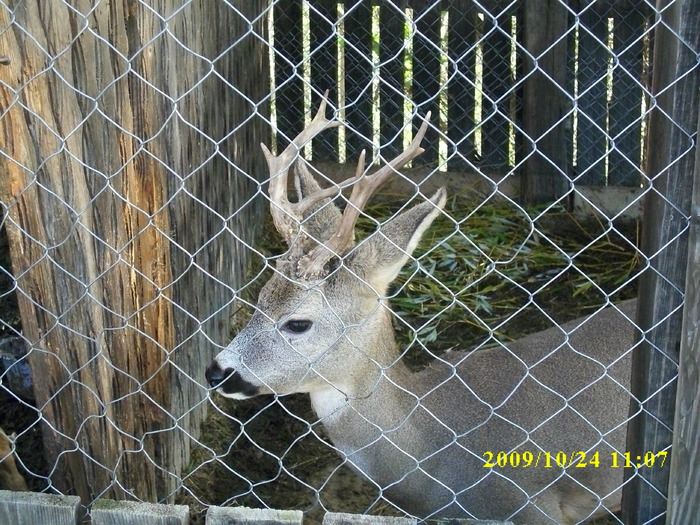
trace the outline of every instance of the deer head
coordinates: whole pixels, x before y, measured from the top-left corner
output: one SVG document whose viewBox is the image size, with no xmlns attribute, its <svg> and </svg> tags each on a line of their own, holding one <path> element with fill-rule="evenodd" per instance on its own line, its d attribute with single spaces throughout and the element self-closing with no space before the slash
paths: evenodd
<svg viewBox="0 0 700 525">
<path fill-rule="evenodd" d="M 241 399 L 260 394 L 312 393 L 332 389 L 347 397 L 368 395 L 378 378 L 398 359 L 389 310 L 385 302 L 386 291 L 412 253 L 425 230 L 440 212 L 447 198 L 442 188 L 431 199 L 404 212 L 382 225 L 369 237 L 355 245 L 354 232 L 356 221 L 373 193 L 403 166 L 424 151 L 420 145 L 427 129 L 429 113 L 408 149 L 373 174 L 365 174 L 364 150 L 360 156 L 355 176 L 335 186 L 322 190 L 299 153 L 305 144 L 322 131 L 340 124 L 325 118 L 326 102 L 324 98 L 315 117 L 281 154 L 275 156 L 262 144 L 270 174 L 270 209 L 276 228 L 290 249 L 277 260 L 275 273 L 260 292 L 256 310 L 250 322 L 215 359 L 205 372 L 209 384 L 225 396 Z M 332 201 L 347 187 L 353 187 L 343 213 Z M 295 169 L 296 202 L 288 199 L 288 174 L 293 165 Z"/>
</svg>

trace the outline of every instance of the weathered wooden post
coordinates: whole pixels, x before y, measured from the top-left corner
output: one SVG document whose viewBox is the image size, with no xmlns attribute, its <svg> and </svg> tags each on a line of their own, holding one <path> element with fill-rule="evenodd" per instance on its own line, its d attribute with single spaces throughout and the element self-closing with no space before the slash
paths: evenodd
<svg viewBox="0 0 700 525">
<path fill-rule="evenodd" d="M 533 0 L 521 3 L 524 14 L 524 41 L 527 54 L 524 59 L 523 125 L 525 132 L 523 152 L 525 159 L 522 173 L 520 199 L 523 204 L 534 204 L 557 200 L 569 191 L 567 142 L 565 133 L 567 104 L 565 93 L 567 62 L 567 9 L 560 0 Z"/>
<path fill-rule="evenodd" d="M 633 355 L 632 392 L 641 404 L 631 407 L 633 418 L 628 429 L 628 451 L 633 459 L 648 453 L 667 450 L 673 440 L 674 408 L 676 404 L 676 379 L 682 335 L 682 313 L 688 256 L 688 231 L 695 166 L 696 135 L 698 124 L 698 90 L 700 86 L 700 70 L 697 65 L 697 53 L 700 48 L 700 11 L 693 0 L 660 1 L 656 8 L 662 17 L 655 30 L 653 81 L 654 109 L 651 114 L 648 131 L 647 183 L 652 189 L 646 193 L 643 226 L 642 248 L 648 259 L 648 267 L 640 280 L 638 321 L 646 336 Z M 665 523 L 667 503 L 665 496 L 669 482 L 669 473 L 677 456 L 674 449 L 671 462 L 664 467 L 641 468 L 625 471 L 630 479 L 623 491 L 623 511 L 626 523 Z"/>
<path fill-rule="evenodd" d="M 675 410 L 671 469 L 670 473 L 667 512 L 667 524 L 692 522 L 697 516 L 697 503 L 700 499 L 700 409 L 700 148 L 696 148 L 693 188 L 692 192 L 691 221 L 688 239 L 688 258 L 685 293 L 685 303 L 681 335 L 678 383 Z"/>
<path fill-rule="evenodd" d="M 66 3 L 28 0 L 0 10 L 0 47 L 10 63 L 0 66 L 0 198 L 6 210 L 14 273 L 18 285 L 22 327 L 35 380 L 35 398 L 43 420 L 44 442 L 53 485 L 64 493 L 78 494 L 86 504 L 96 496 L 118 498 L 126 495 L 150 501 L 171 499 L 204 413 L 203 367 L 217 351 L 199 333 L 220 344 L 227 340 L 229 307 L 248 256 L 241 243 L 255 233 L 257 206 L 239 210 L 256 192 L 258 150 L 267 126 L 258 117 L 268 84 L 265 43 L 252 32 L 264 35 L 262 19 L 256 21 L 266 2 L 257 0 L 233 11 L 226 3 L 163 1 L 146 4 L 131 0 L 105 0 L 83 11 Z"/>
</svg>

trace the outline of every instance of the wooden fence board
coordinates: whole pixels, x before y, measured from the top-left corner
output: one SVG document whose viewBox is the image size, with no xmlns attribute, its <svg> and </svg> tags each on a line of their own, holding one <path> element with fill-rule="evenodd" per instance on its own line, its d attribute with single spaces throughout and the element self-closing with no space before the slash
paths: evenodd
<svg viewBox="0 0 700 525">
<path fill-rule="evenodd" d="M 312 105 L 315 110 L 319 100 L 318 94 L 329 90 L 329 99 L 335 106 L 337 101 L 337 70 L 338 66 L 337 51 L 337 37 L 335 37 L 335 24 L 338 19 L 337 0 L 322 0 L 312 2 L 309 9 L 310 29 L 310 47 L 313 52 L 311 59 L 311 86 L 317 91 L 312 91 Z M 321 159 L 333 161 L 338 161 L 338 128 L 333 128 L 325 131 L 313 141 L 313 159 Z"/>
<path fill-rule="evenodd" d="M 604 183 L 606 158 L 608 143 L 606 138 L 607 120 L 607 91 L 606 84 L 609 61 L 611 57 L 607 47 L 608 30 L 606 16 L 592 7 L 580 15 L 581 19 L 578 48 L 579 63 L 578 68 L 577 128 L 575 181 L 579 185 L 599 185 Z"/>
<path fill-rule="evenodd" d="M 679 354 L 681 343 L 682 312 L 688 256 L 688 219 L 691 215 L 696 141 L 692 138 L 697 131 L 699 117 L 697 95 L 700 88 L 700 70 L 697 66 L 697 54 L 700 49 L 700 14 L 695 1 L 681 1 L 658 4 L 662 11 L 662 23 L 656 25 L 653 87 L 656 103 L 649 125 L 649 155 L 646 173 L 653 181 L 655 191 L 646 193 L 642 238 L 642 252 L 647 255 L 649 267 L 640 278 L 638 323 L 646 336 L 633 355 L 631 390 L 642 406 L 631 406 L 631 412 L 636 415 L 629 424 L 627 449 L 632 457 L 643 457 L 645 453 L 669 450 L 672 440 Z M 626 523 L 665 523 L 666 497 L 670 468 L 626 470 L 627 481 L 623 493 L 623 516 Z"/>
<path fill-rule="evenodd" d="M 510 115 L 510 99 L 515 96 L 510 60 L 512 40 L 510 34 L 512 29 L 511 16 L 516 14 L 518 7 L 516 3 L 504 2 L 492 2 L 490 7 L 493 11 L 484 14 L 483 37 L 480 43 L 483 47 L 483 103 L 482 114 L 483 122 L 481 126 L 482 134 L 482 152 L 479 162 L 487 166 L 503 167 L 508 164 L 508 150 L 509 122 L 513 120 Z"/>
<path fill-rule="evenodd" d="M 323 525 L 416 525 L 417 520 L 412 518 L 408 518 L 384 516 L 357 515 L 345 513 L 325 513 L 323 521 Z"/>
<path fill-rule="evenodd" d="M 697 518 L 698 506 L 700 499 L 700 406 L 700 148 L 696 147 L 690 228 L 688 238 L 688 256 L 682 336 L 679 360 L 678 392 L 676 399 L 672 455 L 667 512 L 667 523 L 691 523 Z M 698 123 L 698 136 L 700 136 L 700 123 Z"/>
<path fill-rule="evenodd" d="M 76 496 L 69 496 L 23 492 L 16 492 L 0 490 L 0 523 L 16 525 L 35 525 L 40 524 L 63 525 L 74 525 L 78 523 L 80 508 L 80 498 Z"/>
<path fill-rule="evenodd" d="M 475 69 L 476 62 L 477 20 L 477 10 L 472 2 L 450 2 L 449 9 L 450 30 L 448 52 L 449 59 L 448 112 L 448 130 L 447 134 L 454 146 L 450 146 L 448 155 L 456 154 L 449 158 L 448 166 L 452 170 L 466 170 L 475 157 L 474 141 L 475 125 L 474 121 L 475 99 L 475 85 L 472 73 Z"/>
<path fill-rule="evenodd" d="M 128 501 L 118 501 L 102 499 L 96 501 L 92 507 L 90 514 L 93 525 L 189 525 L 189 507 L 181 505 L 167 505 Z"/>
<path fill-rule="evenodd" d="M 438 132 L 440 77 L 440 63 L 439 59 L 440 39 L 440 3 L 419 5 L 414 13 L 416 29 L 414 40 L 414 51 L 412 100 L 420 115 L 425 115 L 428 111 L 432 112 L 431 125 L 428 129 L 423 144 L 425 152 L 414 160 L 414 164 L 436 164 L 438 156 Z"/>
<path fill-rule="evenodd" d="M 0 9 L 1 45 L 10 62 L 0 68 L 3 148 L 10 161 L 0 164 L 0 197 L 8 212 L 6 224 L 15 274 L 22 293 L 19 302 L 24 337 L 30 346 L 29 359 L 35 379 L 35 398 L 42 411 L 45 451 L 55 489 L 80 495 L 88 503 L 96 492 L 119 498 L 125 486 L 143 500 L 171 497 L 204 413 L 203 367 L 217 351 L 209 341 L 226 342 L 232 291 L 248 256 L 232 236 L 211 242 L 212 232 L 220 233 L 229 219 L 239 213 L 231 228 L 250 243 L 261 208 L 256 205 L 241 206 L 255 193 L 261 156 L 244 138 L 260 143 L 260 121 L 237 126 L 255 108 L 240 99 L 260 100 L 267 84 L 254 74 L 267 71 L 260 43 L 252 34 L 239 42 L 239 53 L 221 55 L 236 38 L 249 33 L 249 22 L 222 3 L 216 13 L 210 5 L 191 4 L 169 21 L 169 33 L 162 33 L 162 20 L 139 2 L 128 12 L 121 1 L 105 2 L 86 19 L 69 5 L 32 0 L 13 13 Z M 207 320 L 208 342 L 190 337 L 202 327 L 197 320 Z M 211 74 L 213 63 L 240 94 L 233 100 L 231 86 Z M 194 207 L 183 187 L 209 205 Z M 182 44 L 202 52 L 209 60 L 182 51 Z M 167 1 L 160 8 L 171 13 L 181 4 Z M 259 13 L 263 2 L 249 3 L 246 8 Z M 207 289 L 207 302 L 191 290 Z M 186 124 L 173 115 L 178 100 L 178 115 L 187 117 Z M 226 163 L 206 162 L 227 154 Z M 219 280 L 213 287 L 208 272 Z M 43 49 L 30 43 L 44 41 Z M 73 88 L 61 80 L 71 78 Z"/>
<path fill-rule="evenodd" d="M 304 92 L 302 72 L 303 51 L 301 2 L 297 0 L 279 0 L 273 4 L 275 29 L 274 35 L 275 69 L 275 92 L 279 133 L 277 138 L 281 151 L 292 138 L 304 128 Z"/>
<path fill-rule="evenodd" d="M 611 185 L 639 185 L 641 180 L 639 171 L 641 168 L 642 136 L 640 123 L 642 102 L 644 98 L 644 72 L 643 55 L 646 41 L 640 36 L 640 28 L 645 27 L 645 21 L 651 14 L 643 12 L 641 8 L 622 13 L 615 13 L 613 33 L 613 50 L 617 56 L 619 65 L 612 70 L 612 97 L 609 110 L 609 132 L 614 145 L 610 153 L 607 183 Z"/>
<path fill-rule="evenodd" d="M 566 32 L 568 12 L 558 0 L 538 0 L 529 3 L 524 15 L 524 41 L 528 55 L 525 59 L 523 110 L 523 128 L 527 136 L 523 150 L 525 157 L 521 186 L 520 199 L 525 205 L 553 201 L 565 195 L 569 189 L 568 169 L 569 165 L 566 151 L 565 124 L 561 119 L 566 110 L 567 99 L 561 89 L 566 86 L 567 40 L 560 37 Z"/>
<path fill-rule="evenodd" d="M 345 59 L 346 95 L 347 149 L 346 154 L 351 163 L 355 162 L 364 148 L 368 151 L 367 160 L 371 159 L 372 145 L 372 118 L 371 90 L 372 66 L 370 61 L 371 51 L 371 3 L 357 0 L 345 3 L 345 11 L 347 16 L 345 20 Z"/>
<path fill-rule="evenodd" d="M 386 159 L 391 159 L 403 150 L 402 143 L 402 130 L 404 126 L 404 78 L 405 70 L 404 31 L 406 20 L 401 2 L 395 7 L 386 3 L 380 7 L 380 17 L 379 58 L 381 66 L 380 99 L 381 136 L 380 141 L 382 156 Z"/>
<path fill-rule="evenodd" d="M 254 509 L 242 507 L 211 507 L 207 510 L 206 519 L 206 525 L 302 525 L 303 515 L 301 511 L 265 509 Z"/>
</svg>

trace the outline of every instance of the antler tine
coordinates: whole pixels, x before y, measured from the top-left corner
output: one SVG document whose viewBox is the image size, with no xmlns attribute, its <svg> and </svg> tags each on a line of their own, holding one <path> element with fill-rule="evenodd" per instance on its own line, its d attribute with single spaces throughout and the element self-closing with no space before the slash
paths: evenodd
<svg viewBox="0 0 700 525">
<path fill-rule="evenodd" d="M 319 201 L 328 198 L 335 197 L 344 189 L 353 185 L 363 177 L 364 165 L 365 161 L 366 151 L 362 150 L 360 154 L 356 171 L 354 176 L 328 188 L 322 189 L 306 197 L 301 201 L 295 204 L 294 205 L 298 213 L 302 215 L 315 204 Z"/>
<path fill-rule="evenodd" d="M 271 214 L 276 228 L 288 244 L 291 243 L 302 219 L 303 208 L 300 203 L 294 204 L 289 201 L 287 191 L 289 169 L 298 156 L 300 149 L 322 131 L 329 128 L 339 126 L 341 122 L 328 120 L 325 116 L 328 97 L 328 91 L 325 91 L 317 112 L 312 120 L 292 141 L 279 156 L 274 156 L 264 144 L 261 145 L 268 167 L 270 175 L 269 193 L 271 202 L 270 207 Z"/>
<path fill-rule="evenodd" d="M 423 123 L 408 148 L 384 166 L 371 175 L 363 175 L 364 155 L 363 150 L 356 172 L 356 176 L 341 183 L 341 187 L 354 183 L 351 195 L 343 215 L 338 231 L 323 245 L 316 247 L 303 262 L 303 268 L 300 260 L 300 270 L 305 276 L 310 277 L 320 274 L 325 264 L 335 254 L 341 254 L 354 239 L 354 230 L 357 219 L 372 195 L 387 181 L 390 176 L 424 151 L 420 145 L 427 130 L 431 114 L 428 112 Z"/>
</svg>

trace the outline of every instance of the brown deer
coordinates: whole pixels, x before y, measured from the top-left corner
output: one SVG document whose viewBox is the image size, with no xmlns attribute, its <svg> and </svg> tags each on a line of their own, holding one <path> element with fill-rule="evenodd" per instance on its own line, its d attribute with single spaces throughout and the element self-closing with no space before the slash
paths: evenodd
<svg viewBox="0 0 700 525">
<path fill-rule="evenodd" d="M 321 131 L 339 123 L 327 120 L 325 98 L 313 120 L 278 157 L 263 146 L 270 173 L 270 207 L 275 225 L 290 249 L 277 260 L 276 272 L 261 290 L 255 313 L 249 323 L 207 368 L 206 378 L 213 389 L 236 400 L 266 394 L 308 393 L 315 411 L 337 449 L 355 470 L 374 482 L 384 497 L 403 511 L 421 518 L 464 517 L 513 520 L 517 523 L 574 523 L 615 510 L 619 506 L 623 469 L 611 468 L 613 452 L 624 452 L 629 401 L 630 352 L 635 340 L 634 301 L 600 310 L 596 314 L 524 338 L 513 343 L 438 358 L 426 369 L 413 374 L 402 362 L 392 325 L 392 312 L 386 298 L 387 289 L 411 255 L 423 233 L 441 212 L 447 197 L 442 188 L 428 200 L 396 216 L 359 243 L 354 242 L 354 224 L 369 198 L 391 175 L 423 151 L 420 146 L 428 125 L 428 115 L 407 150 L 370 176 L 364 174 L 364 152 L 355 177 L 329 189 L 321 189 L 299 154 L 303 146 Z M 298 201 L 290 202 L 287 195 L 288 173 L 295 164 Z M 351 185 L 352 193 L 342 214 L 331 200 Z"/>
</svg>

